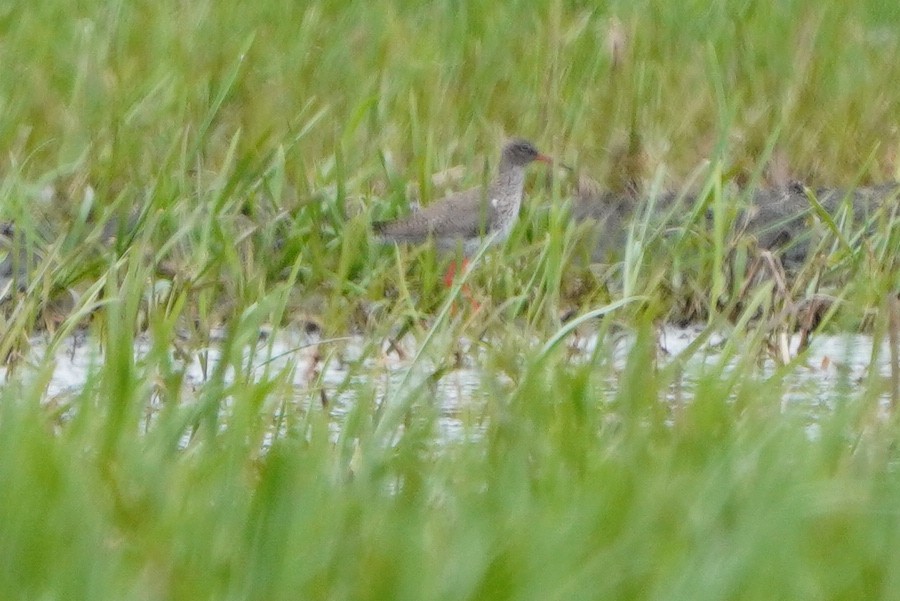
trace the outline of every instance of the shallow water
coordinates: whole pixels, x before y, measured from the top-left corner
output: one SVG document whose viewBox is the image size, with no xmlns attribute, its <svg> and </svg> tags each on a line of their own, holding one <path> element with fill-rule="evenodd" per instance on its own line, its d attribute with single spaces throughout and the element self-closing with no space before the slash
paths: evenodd
<svg viewBox="0 0 900 601">
<path fill-rule="evenodd" d="M 333 435 L 338 436 L 343 418 L 364 393 L 368 400 L 380 404 L 405 387 L 422 386 L 435 367 L 430 359 L 413 360 L 414 339 L 399 341 L 406 354 L 358 336 L 327 340 L 299 331 L 281 331 L 274 335 L 262 336 L 254 349 L 247 349 L 244 360 L 253 379 L 280 377 L 291 383 L 295 405 L 304 411 L 319 405 L 333 417 Z M 873 338 L 862 334 L 816 335 L 801 361 L 784 370 L 787 393 L 781 404 L 799 403 L 808 408 L 812 417 L 835 406 L 853 387 L 872 375 L 870 365 L 884 378 L 890 375 L 890 357 L 887 342 L 883 343 L 873 362 Z M 42 376 L 47 382 L 43 402 L 66 405 L 74 400 L 102 365 L 102 354 L 96 340 L 81 334 L 66 339 L 48 359 L 49 340 L 35 336 L 25 361 L 11 375 L 6 368 L 0 368 L 0 375 L 27 384 Z M 486 396 L 483 371 L 476 364 L 479 360 L 478 351 L 464 346 L 463 366 L 449 371 L 427 389 L 437 401 L 439 436 L 455 440 L 472 434 Z M 677 391 L 678 401 L 690 401 L 692 382 L 711 369 L 721 369 L 726 375 L 738 358 L 722 349 L 727 339 L 714 333 L 695 354 L 685 360 Z M 185 375 L 183 400 L 188 403 L 219 359 L 215 340 L 211 347 L 191 354 L 190 360 L 180 363 Z M 660 366 L 680 358 L 703 331 L 702 325 L 682 328 L 667 326 L 658 335 Z M 588 360 L 599 342 L 596 335 L 568 340 L 572 361 Z M 624 365 L 632 340 L 628 334 L 618 337 L 612 344 L 613 375 Z M 759 363 L 759 376 L 765 378 L 777 373 L 778 365 L 767 358 Z M 142 337 L 135 343 L 135 358 L 138 364 L 150 348 L 150 340 Z M 800 339 L 796 336 L 786 340 L 793 357 Z M 612 394 L 617 384 L 615 374 L 606 381 Z M 886 407 L 889 399 L 887 391 L 879 398 Z"/>
</svg>

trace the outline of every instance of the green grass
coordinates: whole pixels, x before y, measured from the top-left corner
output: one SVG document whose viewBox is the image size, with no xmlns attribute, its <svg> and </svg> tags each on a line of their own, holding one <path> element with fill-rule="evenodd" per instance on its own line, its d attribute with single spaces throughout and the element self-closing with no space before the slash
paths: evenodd
<svg viewBox="0 0 900 601">
<path fill-rule="evenodd" d="M 741 198 L 729 181 L 758 181 L 776 151 L 808 185 L 848 186 L 899 179 L 900 8 L 886 0 L 840 3 L 788 0 L 773 6 L 742 2 L 433 2 L 421 8 L 393 2 L 87 2 L 12 2 L 0 8 L 0 144 L 0 218 L 14 221 L 20 245 L 3 251 L 32 270 L 2 305 L 0 352 L 8 367 L 0 394 L 0 599 L 896 599 L 900 512 L 896 414 L 884 405 L 896 384 L 873 370 L 858 381 L 838 371 L 836 404 L 811 416 L 808 403 L 784 403 L 806 356 L 783 363 L 774 347 L 802 319 L 793 308 L 819 290 L 837 299 L 820 327 L 827 332 L 863 329 L 878 343 L 896 334 L 900 216 L 895 208 L 870 227 L 817 213 L 819 227 L 831 234 L 786 290 L 765 282 L 744 288 L 756 251 L 724 236 Z M 430 176 L 458 164 L 467 166 L 461 187 L 483 182 L 504 137 L 518 134 L 608 183 L 617 179 L 616 150 L 639 138 L 645 179 L 664 189 L 692 182 L 705 193 L 674 228 L 638 218 L 619 262 L 600 268 L 584 264 L 584 231 L 567 218 L 571 181 L 546 182 L 534 167 L 522 220 L 505 246 L 484 253 L 468 280 L 482 310 L 473 315 L 441 287 L 441 262 L 430 248 L 390 249 L 372 243 L 368 223 L 405 212 L 410 183 L 425 203 L 440 194 Z M 312 324 L 328 339 L 317 348 L 326 366 L 344 363 L 344 382 L 294 385 L 304 361 L 281 368 L 254 353 L 261 331 L 292 331 Z M 658 324 L 698 318 L 726 337 L 720 357 L 684 380 L 699 343 L 674 362 L 656 356 Z M 80 390 L 50 398 L 46 385 L 75 333 L 84 332 L 105 350 Z M 457 439 L 441 436 L 437 386 L 461 364 L 473 366 L 477 381 Z M 387 340 L 396 338 L 411 352 L 383 396 Z M 597 350 L 573 358 L 567 342 L 585 330 L 598 336 Z M 605 46 L 614 16 L 627 42 L 616 63 Z M 612 346 L 625 332 L 634 341 L 623 365 Z M 203 362 L 205 380 L 189 382 L 185 363 Z M 48 351 L 35 353 L 37 331 L 43 331 Z M 565 311 L 593 318 L 562 324 Z M 701 227 L 706 208 L 714 210 L 713 227 Z M 212 346 L 223 361 L 207 361 Z"/>
</svg>

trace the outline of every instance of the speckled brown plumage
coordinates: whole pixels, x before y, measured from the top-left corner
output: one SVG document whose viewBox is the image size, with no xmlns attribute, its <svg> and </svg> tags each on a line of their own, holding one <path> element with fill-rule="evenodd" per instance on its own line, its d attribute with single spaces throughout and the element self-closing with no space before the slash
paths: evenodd
<svg viewBox="0 0 900 601">
<path fill-rule="evenodd" d="M 502 240 L 508 235 L 518 216 L 523 194 L 525 167 L 534 161 L 552 162 L 549 158 L 539 153 L 532 143 L 515 138 L 504 146 L 496 176 L 486 188 L 475 188 L 445 197 L 425 208 L 408 216 L 394 221 L 375 223 L 373 227 L 378 237 L 385 242 L 419 244 L 431 239 L 440 251 L 451 251 L 461 248 L 466 256 L 475 252 L 485 237 L 494 235 L 496 240 Z"/>
</svg>

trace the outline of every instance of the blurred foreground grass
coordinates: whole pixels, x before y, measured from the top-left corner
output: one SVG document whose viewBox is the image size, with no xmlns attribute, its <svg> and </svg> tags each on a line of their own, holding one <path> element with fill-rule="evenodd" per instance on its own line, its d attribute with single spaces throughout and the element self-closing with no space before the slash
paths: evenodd
<svg viewBox="0 0 900 601">
<path fill-rule="evenodd" d="M 432 174 L 461 163 L 469 167 L 461 185 L 476 185 L 505 135 L 524 135 L 562 159 L 614 180 L 613 149 L 640 135 L 647 179 L 674 188 L 697 177 L 712 204 L 727 208 L 726 180 L 759 180 L 774 148 L 792 175 L 814 184 L 845 186 L 898 178 L 900 8 L 893 2 L 635 2 L 592 5 L 570 2 L 434 2 L 423 8 L 388 2 L 88 2 L 11 2 L 0 8 L 0 139 L 4 148 L 0 209 L 28 244 L 12 259 L 37 266 L 5 305 L 0 351 L 10 365 L 0 404 L 0 596 L 11 599 L 384 598 L 885 599 L 897 596 L 895 556 L 900 531 L 895 416 L 885 405 L 892 383 L 873 371 L 862 381 L 838 378 L 844 400 L 815 421 L 789 402 L 785 376 L 803 368 L 802 358 L 769 372 L 758 367 L 774 338 L 756 322 L 781 327 L 778 291 L 763 284 L 725 321 L 719 303 L 728 293 L 721 239 L 701 245 L 686 235 L 652 257 L 626 257 L 600 274 L 580 264 L 579 231 L 565 216 L 566 189 L 558 182 L 544 189 L 536 173 L 523 225 L 472 276 L 485 310 L 476 318 L 447 311 L 436 259 L 428 249 L 382 250 L 368 244 L 367 221 L 405 211 L 407 183 L 429 201 Z M 297 390 L 288 371 L 257 374 L 245 357 L 263 328 L 315 323 L 328 336 L 356 329 L 370 337 L 340 388 L 357 400 L 348 416 L 322 409 L 317 387 Z M 453 367 L 460 337 L 481 345 L 479 403 L 460 440 L 440 439 L 434 390 L 414 380 L 382 397 L 375 392 L 384 340 L 406 322 L 439 375 Z M 860 252 L 834 247 L 813 268 L 842 267 L 832 292 L 848 318 L 827 323 L 866 327 L 877 343 L 889 337 L 891 296 L 898 288 L 896 212 Z M 712 325 L 728 331 L 728 354 L 698 379 L 690 399 L 671 401 L 678 365 L 658 366 L 652 322 L 677 314 L 681 303 L 699 303 Z M 106 351 L 82 390 L 60 399 L 46 398 L 46 384 L 69 335 L 87 323 Z M 585 362 L 569 362 L 562 344 L 542 350 L 565 308 L 594 309 L 626 299 L 599 326 L 599 349 Z M 212 343 L 225 357 L 197 387 L 186 386 L 182 357 L 201 354 Z M 621 328 L 637 336 L 624 370 L 616 366 L 608 343 Z M 51 325 L 47 356 L 29 356 L 33 323 Z M 654 231 L 636 229 L 628 249 L 656 245 Z M 137 331 L 145 331 L 150 350 L 137 360 L 132 352 Z M 139 227 L 103 229 L 135 216 Z M 51 299 L 65 306 L 58 318 L 45 309 Z"/>
</svg>

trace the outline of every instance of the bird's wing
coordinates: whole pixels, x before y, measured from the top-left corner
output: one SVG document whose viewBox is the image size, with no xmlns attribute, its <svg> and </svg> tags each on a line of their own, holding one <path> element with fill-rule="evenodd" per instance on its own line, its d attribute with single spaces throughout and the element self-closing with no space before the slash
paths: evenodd
<svg viewBox="0 0 900 601">
<path fill-rule="evenodd" d="M 398 241 L 413 243 L 421 242 L 430 237 L 451 238 L 471 238 L 476 237 L 487 231 L 494 218 L 494 209 L 482 188 L 475 188 L 446 197 L 418 211 L 398 220 L 373 224 L 375 231 L 382 236 Z"/>
</svg>

